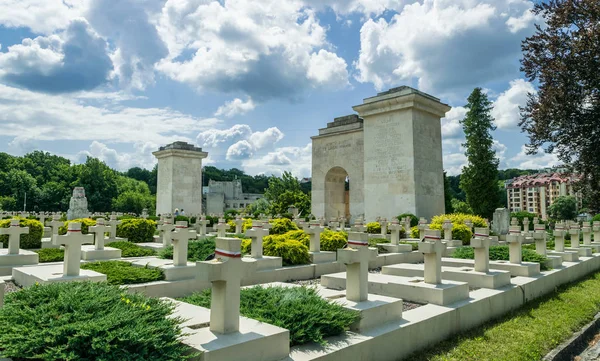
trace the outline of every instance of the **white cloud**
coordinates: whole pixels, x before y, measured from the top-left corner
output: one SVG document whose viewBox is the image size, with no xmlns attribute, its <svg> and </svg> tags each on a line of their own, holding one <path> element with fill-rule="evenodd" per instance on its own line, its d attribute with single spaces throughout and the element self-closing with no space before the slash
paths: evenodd
<svg viewBox="0 0 600 361">
<path fill-rule="evenodd" d="M 492 110 L 492 115 L 495 119 L 498 129 L 507 130 L 517 129 L 520 118 L 520 112 L 519 107 L 526 105 L 528 93 L 535 93 L 536 91 L 532 84 L 522 79 L 517 79 L 510 82 L 510 88 L 498 96 L 497 100 L 494 102 L 494 106 Z"/>
<path fill-rule="evenodd" d="M 49 34 L 61 29 L 65 29 L 71 20 L 81 15 L 88 2 L 87 0 L 0 0 L 0 24 L 10 28 L 27 27 L 33 32 L 37 34 Z"/>
<path fill-rule="evenodd" d="M 356 12 L 361 13 L 367 16 L 378 16 L 382 14 L 387 10 L 400 10 L 403 5 L 406 1 L 402 0 L 305 0 L 306 3 L 319 9 L 329 7 L 334 10 L 335 13 L 341 15 L 345 15 Z M 413 2 L 416 0 L 410 0 L 407 2 Z"/>
<path fill-rule="evenodd" d="M 252 156 L 254 152 L 254 147 L 248 140 L 242 140 L 237 142 L 232 145 L 227 149 L 226 158 L 228 160 L 240 160 L 248 158 Z"/>
<path fill-rule="evenodd" d="M 250 97 L 246 102 L 245 102 L 238 98 L 235 98 L 234 100 L 227 102 L 218 108 L 214 115 L 219 116 L 232 117 L 236 115 L 242 115 L 247 113 L 253 110 L 256 106 Z"/>
<path fill-rule="evenodd" d="M 277 148 L 260 157 L 253 157 L 246 160 L 242 161 L 242 169 L 249 174 L 281 175 L 284 171 L 288 171 L 297 177 L 309 177 L 311 173 L 312 155 L 312 143 L 308 143 L 305 147 L 283 147 Z"/>
<path fill-rule="evenodd" d="M 446 171 L 448 175 L 456 175 L 461 174 L 463 168 L 467 163 L 466 157 L 463 152 L 457 152 L 453 153 L 448 153 L 443 155 L 444 170 Z"/>
<path fill-rule="evenodd" d="M 320 25 L 315 12 L 299 1 L 266 0 L 262 1 L 242 0 L 221 2 L 215 1 L 200 1 L 168 0 L 158 21 L 158 32 L 169 48 L 169 56 L 158 64 L 157 68 L 172 79 L 189 84 L 201 91 L 208 90 L 223 92 L 243 91 L 257 101 L 274 97 L 296 98 L 309 88 L 324 86 L 344 86 L 347 82 L 345 61 L 333 53 L 320 51 L 332 47 L 326 40 L 326 29 Z M 329 71 L 324 74 L 319 68 Z"/>
<path fill-rule="evenodd" d="M 96 141 L 92 141 L 88 150 L 79 152 L 74 158 L 75 163 L 84 163 L 87 156 L 97 158 L 104 162 L 109 166 L 120 171 L 125 171 L 133 167 L 139 167 L 151 169 L 157 161 L 151 152 L 158 150 L 159 145 L 153 142 L 137 143 L 133 144 L 134 152 L 121 152 L 109 147 L 104 143 Z"/>
<path fill-rule="evenodd" d="M 252 133 L 250 136 L 250 141 L 257 149 L 261 149 L 267 146 L 278 142 L 283 139 L 284 135 L 277 127 L 271 127 L 264 131 L 260 132 L 260 131 Z"/>
<path fill-rule="evenodd" d="M 466 116 L 467 109 L 463 107 L 453 107 L 446 115 L 446 117 L 441 119 L 442 135 L 443 139 L 448 139 L 460 137 L 465 137 L 460 122 Z"/>
<path fill-rule="evenodd" d="M 361 46 L 359 58 L 355 65 L 358 71 L 356 78 L 361 82 L 371 82 L 378 89 L 404 82 L 418 81 L 419 87 L 423 90 L 443 95 L 471 91 L 474 83 L 483 86 L 490 82 L 502 80 L 518 73 L 517 59 L 521 56 L 520 41 L 533 30 L 529 23 L 523 30 L 513 33 L 506 23 L 508 17 L 519 15 L 534 5 L 531 1 L 499 0 L 424 0 L 406 6 L 388 22 L 384 19 L 368 20 L 361 29 Z"/>
<path fill-rule="evenodd" d="M 562 164 L 558 158 L 555 154 L 550 154 L 546 153 L 540 148 L 536 155 L 531 155 L 527 154 L 527 147 L 523 145 L 519 153 L 515 156 L 511 158 L 507 161 L 508 166 L 516 168 L 525 169 L 537 169 L 548 168 L 558 166 Z"/>
<path fill-rule="evenodd" d="M 212 129 L 206 130 L 198 134 L 196 141 L 200 146 L 212 148 L 218 147 L 222 147 L 224 143 L 230 143 L 242 139 L 247 139 L 252 133 L 250 126 L 243 124 L 237 124 L 228 129 Z"/>
<path fill-rule="evenodd" d="M 16 138 L 16 142 L 21 142 L 25 139 L 43 141 L 66 140 L 95 140 L 101 142 L 145 143 L 150 142 L 161 145 L 180 140 L 192 142 L 189 134 L 212 128 L 221 124 L 220 120 L 212 118 L 203 119 L 190 116 L 168 108 L 145 108 L 125 107 L 118 103 L 107 101 L 100 107 L 91 106 L 85 99 L 78 99 L 77 94 L 65 96 L 37 93 L 0 84 L 0 124 L 2 124 L 2 135 Z"/>
</svg>

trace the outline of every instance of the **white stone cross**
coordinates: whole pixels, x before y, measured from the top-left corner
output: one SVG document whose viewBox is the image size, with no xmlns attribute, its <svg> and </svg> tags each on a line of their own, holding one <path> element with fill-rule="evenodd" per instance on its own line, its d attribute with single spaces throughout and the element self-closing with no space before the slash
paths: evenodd
<svg viewBox="0 0 600 361">
<path fill-rule="evenodd" d="M 600 221 L 594 221 L 592 227 L 594 234 L 594 240 L 592 240 L 596 243 L 600 243 Z"/>
<path fill-rule="evenodd" d="M 39 220 L 42 224 L 42 226 L 45 226 L 45 220 L 47 217 L 48 216 L 44 213 L 42 212 L 38 215 L 39 219 Z"/>
<path fill-rule="evenodd" d="M 452 222 L 448 219 L 445 219 L 443 223 L 442 228 L 444 231 L 444 240 L 448 241 L 452 241 L 452 232 L 453 226 Z"/>
<path fill-rule="evenodd" d="M 379 221 L 381 229 L 381 234 L 384 238 L 388 235 L 387 234 L 388 223 L 386 218 L 384 218 Z"/>
<path fill-rule="evenodd" d="M 400 239 L 400 232 L 402 228 L 402 225 L 400 225 L 398 220 L 394 219 L 389 227 L 391 231 L 391 244 L 394 245 L 398 245 L 398 243 Z"/>
<path fill-rule="evenodd" d="M 485 273 L 489 272 L 489 248 L 491 244 L 491 240 L 489 236 L 489 228 L 475 228 L 474 237 L 471 241 L 471 245 L 474 249 L 475 271 Z"/>
<path fill-rule="evenodd" d="M 339 219 L 340 225 L 340 229 L 343 230 L 345 229 L 346 223 L 346 218 L 344 217 L 340 217 Z"/>
<path fill-rule="evenodd" d="M 52 221 L 48 222 L 48 223 L 52 230 L 51 239 L 51 243 L 56 246 L 59 246 L 56 242 L 56 236 L 57 238 L 59 232 L 59 228 L 64 225 L 64 222 L 60 221 L 61 216 L 57 214 L 56 214 L 52 216 Z"/>
<path fill-rule="evenodd" d="M 521 248 L 522 241 L 522 237 L 519 229 L 519 234 L 510 233 L 506 236 L 507 242 L 509 246 L 509 262 L 513 264 L 521 264 L 522 260 L 522 246 Z"/>
<path fill-rule="evenodd" d="M 217 226 L 213 227 L 217 230 L 217 237 L 225 238 L 227 230 L 230 228 L 229 224 L 227 224 L 223 218 L 219 218 Z"/>
<path fill-rule="evenodd" d="M 527 235 L 528 234 L 530 229 L 529 226 L 529 222 L 530 224 L 529 218 L 525 217 L 523 220 L 523 233 L 524 231 Z"/>
<path fill-rule="evenodd" d="M 269 230 L 264 228 L 264 224 L 260 221 L 253 221 L 251 229 L 246 230 L 245 235 L 251 238 L 251 254 L 252 258 L 258 259 L 263 257 L 263 237 L 268 236 L 269 234 Z"/>
<path fill-rule="evenodd" d="M 201 237 L 206 235 L 207 226 L 209 222 L 208 220 L 207 220 L 205 215 L 202 215 L 199 221 L 197 221 L 198 226 L 199 224 L 198 231 L 198 235 L 201 236 Z"/>
<path fill-rule="evenodd" d="M 513 217 L 512 216 L 510 225 L 513 226 L 518 226 L 518 219 L 517 217 Z"/>
<path fill-rule="evenodd" d="M 349 301 L 360 302 L 368 300 L 368 270 L 369 262 L 372 258 L 372 254 L 368 247 L 368 234 L 357 232 L 348 232 L 348 248 L 337 250 L 337 261 L 346 264 L 346 297 Z"/>
<path fill-rule="evenodd" d="M 588 246 L 591 245 L 592 228 L 588 226 L 583 226 L 581 229 L 581 230 L 583 237 L 583 244 Z"/>
<path fill-rule="evenodd" d="M 576 249 L 580 248 L 580 244 L 579 231 L 580 233 L 579 226 L 576 224 L 572 224 L 569 230 L 569 234 L 571 235 L 571 248 L 576 248 Z"/>
<path fill-rule="evenodd" d="M 321 226 L 319 222 L 311 222 L 309 228 L 305 230 L 306 233 L 310 235 L 310 244 L 309 251 L 312 252 L 320 252 L 320 234 L 324 231 L 324 227 Z"/>
<path fill-rule="evenodd" d="M 170 237 L 171 237 L 173 245 L 173 262 L 174 266 L 187 266 L 188 247 L 189 239 L 195 239 L 197 234 L 195 230 L 188 229 L 188 225 L 187 221 L 176 221 L 175 231 L 171 233 Z"/>
<path fill-rule="evenodd" d="M 547 252 L 546 241 L 546 233 L 545 226 L 540 224 L 535 224 L 534 227 L 534 232 L 533 237 L 535 241 L 536 247 L 536 253 L 540 254 L 541 255 L 546 256 Z"/>
<path fill-rule="evenodd" d="M 21 234 L 29 234 L 29 227 L 20 227 L 20 223 L 19 219 L 11 219 L 9 228 L 0 228 L 0 235 L 9 235 L 8 246 L 8 255 L 18 255 L 20 247 L 20 238 Z"/>
<path fill-rule="evenodd" d="M 418 227 L 419 233 L 419 238 L 422 239 L 424 238 L 425 234 L 425 230 L 429 229 L 429 225 L 424 217 L 421 217 L 419 221 Z"/>
<path fill-rule="evenodd" d="M 424 253 L 424 282 L 430 284 L 439 284 L 442 282 L 441 271 L 442 263 L 441 258 L 446 249 L 446 244 L 441 242 L 441 232 L 438 230 L 425 229 L 422 240 L 419 244 L 419 252 Z"/>
<path fill-rule="evenodd" d="M 81 245 L 85 244 L 92 244 L 94 240 L 94 236 L 90 234 L 81 234 L 81 223 L 77 222 L 73 222 L 68 225 L 67 235 L 57 236 L 57 245 L 64 245 L 65 249 L 63 271 L 63 276 L 80 276 Z"/>
<path fill-rule="evenodd" d="M 471 220 L 465 220 L 464 223 L 472 232 L 473 229 L 473 224 Z"/>
<path fill-rule="evenodd" d="M 411 217 L 408 216 L 403 219 L 403 220 L 405 231 L 407 237 L 410 237 L 411 231 Z"/>
<path fill-rule="evenodd" d="M 565 228 L 563 224 L 556 224 L 554 232 L 553 231 L 555 238 L 555 251 L 560 252 L 564 252 L 564 243 L 565 239 L 564 238 L 566 234 Z"/>
<path fill-rule="evenodd" d="M 105 219 L 103 218 L 100 218 L 96 219 L 96 224 L 97 225 L 89 227 L 89 230 L 94 234 L 95 246 L 95 250 L 104 250 L 105 240 L 105 234 L 104 236 L 107 227 L 105 223 Z"/>
<path fill-rule="evenodd" d="M 163 224 L 158 227 L 159 230 L 162 234 L 162 242 L 164 247 L 167 247 L 171 245 L 171 234 L 174 229 L 175 229 L 175 225 L 172 222 L 172 218 L 168 217 L 164 219 Z"/>
<path fill-rule="evenodd" d="M 197 263 L 199 279 L 212 283 L 210 321 L 210 331 L 221 334 L 225 334 L 239 331 L 240 307 L 240 291 L 242 278 L 252 271 L 256 265 L 255 260 L 250 259 L 242 262 L 241 255 L 241 240 L 237 238 L 222 238 L 218 237 L 216 240 L 215 259 Z"/>
<path fill-rule="evenodd" d="M 109 239 L 112 240 L 116 240 L 117 226 L 123 222 L 119 220 L 117 220 L 117 215 L 111 215 L 109 221 L 107 222 L 110 227 L 109 230 Z"/>
<path fill-rule="evenodd" d="M 237 234 L 241 234 L 243 229 L 244 220 L 241 217 L 237 216 L 234 222 L 235 224 L 235 233 Z"/>
</svg>

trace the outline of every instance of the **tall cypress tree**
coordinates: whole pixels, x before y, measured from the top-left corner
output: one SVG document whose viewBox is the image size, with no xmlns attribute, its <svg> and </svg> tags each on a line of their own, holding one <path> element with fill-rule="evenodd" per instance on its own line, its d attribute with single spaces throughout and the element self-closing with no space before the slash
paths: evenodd
<svg viewBox="0 0 600 361">
<path fill-rule="evenodd" d="M 466 107 L 468 111 L 465 117 L 461 122 L 467 140 L 463 145 L 466 149 L 468 164 L 463 168 L 460 183 L 461 189 L 465 192 L 467 202 L 475 214 L 489 218 L 493 215 L 495 208 L 499 205 L 498 168 L 499 161 L 493 149 L 493 139 L 491 133 L 495 128 L 491 114 L 492 104 L 481 88 L 475 88 L 469 97 Z"/>
</svg>

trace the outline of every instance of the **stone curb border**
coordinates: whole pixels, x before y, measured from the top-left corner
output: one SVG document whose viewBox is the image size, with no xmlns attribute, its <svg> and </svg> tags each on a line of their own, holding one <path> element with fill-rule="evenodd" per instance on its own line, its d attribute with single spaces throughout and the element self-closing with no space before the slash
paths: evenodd
<svg viewBox="0 0 600 361">
<path fill-rule="evenodd" d="M 541 361 L 572 361 L 574 357 L 581 353 L 587 348 L 589 340 L 590 340 L 597 334 L 600 329 L 600 313 L 597 313 L 592 321 L 585 325 L 581 330 L 577 332 L 570 338 L 548 353 Z"/>
</svg>

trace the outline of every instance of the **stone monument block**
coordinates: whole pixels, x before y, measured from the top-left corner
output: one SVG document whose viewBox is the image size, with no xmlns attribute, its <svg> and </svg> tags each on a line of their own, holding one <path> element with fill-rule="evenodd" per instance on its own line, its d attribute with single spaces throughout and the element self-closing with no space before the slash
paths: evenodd
<svg viewBox="0 0 600 361">
<path fill-rule="evenodd" d="M 87 199 L 85 195 L 85 189 L 82 187 L 75 187 L 72 196 L 70 200 L 69 207 L 67 214 L 67 219 L 70 220 L 82 218 L 88 218 L 90 214 L 88 207 Z"/>
<path fill-rule="evenodd" d="M 504 208 L 499 208 L 495 210 L 493 215 L 492 230 L 496 235 L 505 235 L 509 233 L 510 219 L 510 213 L 508 209 Z"/>
</svg>

